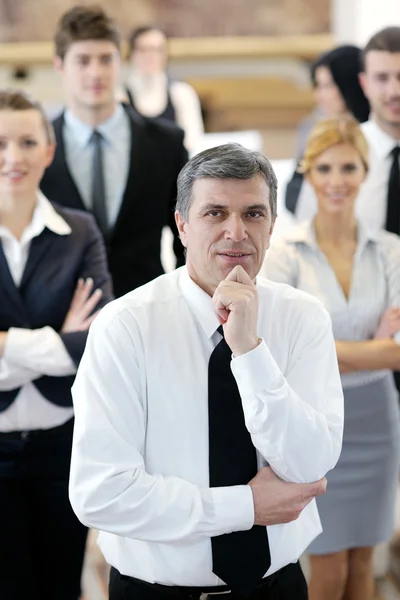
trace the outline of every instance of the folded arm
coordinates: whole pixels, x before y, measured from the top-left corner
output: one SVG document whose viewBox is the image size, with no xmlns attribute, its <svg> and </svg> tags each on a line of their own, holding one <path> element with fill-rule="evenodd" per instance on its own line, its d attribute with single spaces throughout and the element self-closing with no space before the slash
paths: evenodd
<svg viewBox="0 0 400 600">
<path fill-rule="evenodd" d="M 341 373 L 348 373 L 357 371 L 390 369 L 391 370 L 400 370 L 400 346 L 392 339 L 376 339 L 366 341 L 356 342 L 336 341 L 336 349 Z"/>
</svg>

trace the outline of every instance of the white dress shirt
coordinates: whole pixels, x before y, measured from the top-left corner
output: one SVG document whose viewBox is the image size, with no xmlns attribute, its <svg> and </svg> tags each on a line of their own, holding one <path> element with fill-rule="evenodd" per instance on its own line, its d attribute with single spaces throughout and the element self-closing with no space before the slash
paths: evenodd
<svg viewBox="0 0 400 600">
<path fill-rule="evenodd" d="M 37 389 L 32 382 L 43 375 L 56 376 L 72 375 L 76 372 L 76 368 L 59 335 L 50 326 L 34 330 L 15 328 L 9 328 L 4 352 L 0 360 L 0 392 L 22 387 L 13 403 L 4 411 L 0 412 L 0 431 L 17 431 L 52 428 L 61 425 L 73 417 L 73 407 L 60 407 L 47 400 Z M 39 236 L 46 227 L 58 235 L 69 235 L 71 231 L 70 227 L 55 210 L 43 194 L 39 193 L 37 204 L 31 222 L 23 233 L 20 240 L 16 239 L 6 227 L 0 225 L 0 241 L 11 275 L 16 286 L 20 285 L 29 254 L 30 244 L 33 238 Z"/>
<path fill-rule="evenodd" d="M 253 496 L 249 485 L 209 488 L 208 441 L 208 362 L 213 350 L 221 338 L 211 298 L 189 276 L 185 266 L 150 283 L 107 305 L 91 327 L 86 348 L 72 391 L 75 410 L 75 424 L 69 496 L 73 507 L 81 522 L 100 531 L 99 545 L 107 561 L 122 573 L 150 582 L 187 586 L 215 586 L 223 583 L 212 571 L 211 537 L 234 531 L 250 529 L 254 522 Z M 257 348 L 232 360 L 231 366 L 242 400 L 246 424 L 258 453 L 260 467 L 268 463 L 283 480 L 297 482 L 311 482 L 319 479 L 335 466 L 341 451 L 343 419 L 343 398 L 330 319 L 319 301 L 290 287 L 258 278 L 257 283 L 259 298 L 259 335 L 264 338 Z M 295 522 L 267 527 L 272 558 L 269 574 L 296 560 L 322 530 L 314 500 Z"/>
<path fill-rule="evenodd" d="M 360 222 L 358 226 L 358 238 L 352 273 L 350 296 L 346 298 L 331 266 L 318 245 L 312 220 L 297 225 L 267 252 L 262 270 L 262 274 L 274 281 L 291 285 L 317 297 L 325 306 L 332 318 L 334 336 L 336 340 L 347 341 L 363 341 L 372 339 L 378 327 L 382 314 L 390 307 L 400 307 L 400 238 L 395 234 L 368 228 Z M 364 385 L 384 377 L 388 371 L 360 371 L 342 374 L 342 383 L 344 388 Z"/>
<path fill-rule="evenodd" d="M 197 147 L 201 138 L 204 133 L 204 127 L 202 118 L 200 101 L 196 92 L 192 86 L 185 82 L 173 80 L 169 82 L 165 73 L 145 78 L 138 76 L 133 70 L 128 81 L 128 85 L 131 89 L 133 93 L 135 106 L 139 113 L 151 117 L 155 117 L 163 113 L 167 105 L 167 91 L 169 90 L 172 104 L 175 111 L 176 122 L 183 130 L 185 134 L 184 143 L 188 151 L 191 152 Z"/>
<path fill-rule="evenodd" d="M 129 119 L 120 103 L 111 117 L 95 128 L 103 137 L 103 169 L 105 182 L 107 220 L 110 226 L 114 225 L 120 209 L 129 173 L 131 146 L 131 129 Z M 80 121 L 71 111 L 66 109 L 62 134 L 65 148 L 66 162 L 72 177 L 87 209 L 92 210 L 92 200 L 91 196 L 94 146 L 91 141 L 94 128 Z"/>
<path fill-rule="evenodd" d="M 389 175 L 392 162 L 391 152 L 400 142 L 392 138 L 379 127 L 372 119 L 360 125 L 369 145 L 369 169 L 366 179 L 362 185 L 356 203 L 356 213 L 358 220 L 366 225 L 370 229 L 380 229 L 385 228 L 387 208 L 387 199 Z M 312 219 L 317 211 L 317 202 L 315 194 L 310 184 L 305 180 L 301 188 L 296 209 L 296 219 L 299 221 Z"/>
</svg>

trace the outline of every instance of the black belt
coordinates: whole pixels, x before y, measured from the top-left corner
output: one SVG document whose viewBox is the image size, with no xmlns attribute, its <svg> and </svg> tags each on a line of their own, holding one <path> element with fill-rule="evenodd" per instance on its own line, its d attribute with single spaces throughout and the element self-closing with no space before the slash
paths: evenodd
<svg viewBox="0 0 400 600">
<path fill-rule="evenodd" d="M 238 597 L 225 585 L 209 587 L 205 586 L 199 587 L 173 586 L 168 586 L 155 583 L 151 583 L 132 577 L 124 575 L 120 575 L 122 580 L 129 580 L 135 585 L 149 587 L 168 596 L 173 596 L 181 600 L 207 600 L 209 596 L 226 596 L 226 600 L 228 600 L 231 594 L 234 598 Z M 254 589 L 253 596 L 266 589 L 272 588 L 278 579 L 279 575 L 279 571 L 269 576 L 265 577 Z M 113 567 L 112 570 L 117 571 Z"/>
<path fill-rule="evenodd" d="M 60 426 L 52 428 L 36 430 L 14 431 L 0 432 L 0 441 L 9 439 L 12 440 L 18 440 L 22 439 L 26 441 L 34 438 L 43 437 L 53 437 L 65 432 L 71 431 L 72 433 L 74 422 L 74 418 L 71 418 L 65 423 Z"/>
</svg>

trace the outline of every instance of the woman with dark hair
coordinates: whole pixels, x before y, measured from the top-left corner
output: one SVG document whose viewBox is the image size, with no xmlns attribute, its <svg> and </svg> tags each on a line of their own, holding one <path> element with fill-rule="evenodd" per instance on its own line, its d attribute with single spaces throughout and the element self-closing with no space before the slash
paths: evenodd
<svg viewBox="0 0 400 600">
<path fill-rule="evenodd" d="M 316 113 L 310 118 L 303 122 L 304 126 L 300 126 L 299 156 L 303 154 L 308 135 L 316 121 L 320 118 L 329 118 L 341 116 L 347 113 L 351 115 L 361 123 L 367 120 L 369 115 L 369 103 L 361 87 L 359 80 L 359 74 L 362 70 L 362 52 L 358 47 L 351 45 L 342 45 L 321 55 L 311 66 L 311 79 L 314 89 L 317 106 Z"/>
<path fill-rule="evenodd" d="M 334 118 L 347 115 L 353 117 L 360 123 L 367 122 L 370 110 L 369 103 L 361 87 L 359 80 L 359 75 L 362 70 L 362 50 L 354 45 L 342 45 L 323 54 L 314 62 L 311 68 L 311 78 L 314 90 L 317 106 L 313 114 L 301 123 L 298 132 L 298 143 L 297 158 L 302 158 L 309 134 L 316 122 L 322 118 Z M 295 215 L 296 207 L 303 181 L 303 174 L 296 169 L 286 188 L 285 204 L 287 209 Z"/>
<path fill-rule="evenodd" d="M 153 26 L 144 26 L 136 29 L 132 32 L 129 41 L 130 58 L 131 68 L 125 88 L 126 98 L 134 109 L 143 116 L 170 120 L 182 128 L 185 133 L 185 144 L 188 150 L 192 151 L 195 147 L 204 130 L 199 99 L 194 89 L 187 83 L 171 79 L 167 73 L 168 53 L 168 41 L 164 32 Z"/>
</svg>

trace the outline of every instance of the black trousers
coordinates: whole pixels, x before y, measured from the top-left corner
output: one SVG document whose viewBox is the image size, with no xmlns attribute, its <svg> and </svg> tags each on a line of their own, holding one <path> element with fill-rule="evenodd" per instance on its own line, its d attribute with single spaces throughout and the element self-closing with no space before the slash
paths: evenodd
<svg viewBox="0 0 400 600">
<path fill-rule="evenodd" d="M 87 534 L 87 530 L 74 515 L 68 499 L 68 485 L 73 426 L 72 420 L 63 426 L 41 432 L 0 433 L 0 600 L 78 600 L 81 594 L 80 581 Z"/>
<path fill-rule="evenodd" d="M 200 600 L 200 590 L 196 588 L 188 588 L 170 587 L 150 584 L 142 581 L 121 575 L 116 569 L 112 568 L 110 573 L 109 600 Z M 308 600 L 307 585 L 299 563 L 289 564 L 278 572 L 270 585 L 260 585 L 247 600 Z M 230 592 L 230 594 L 210 595 L 207 600 L 243 600 Z"/>
</svg>

